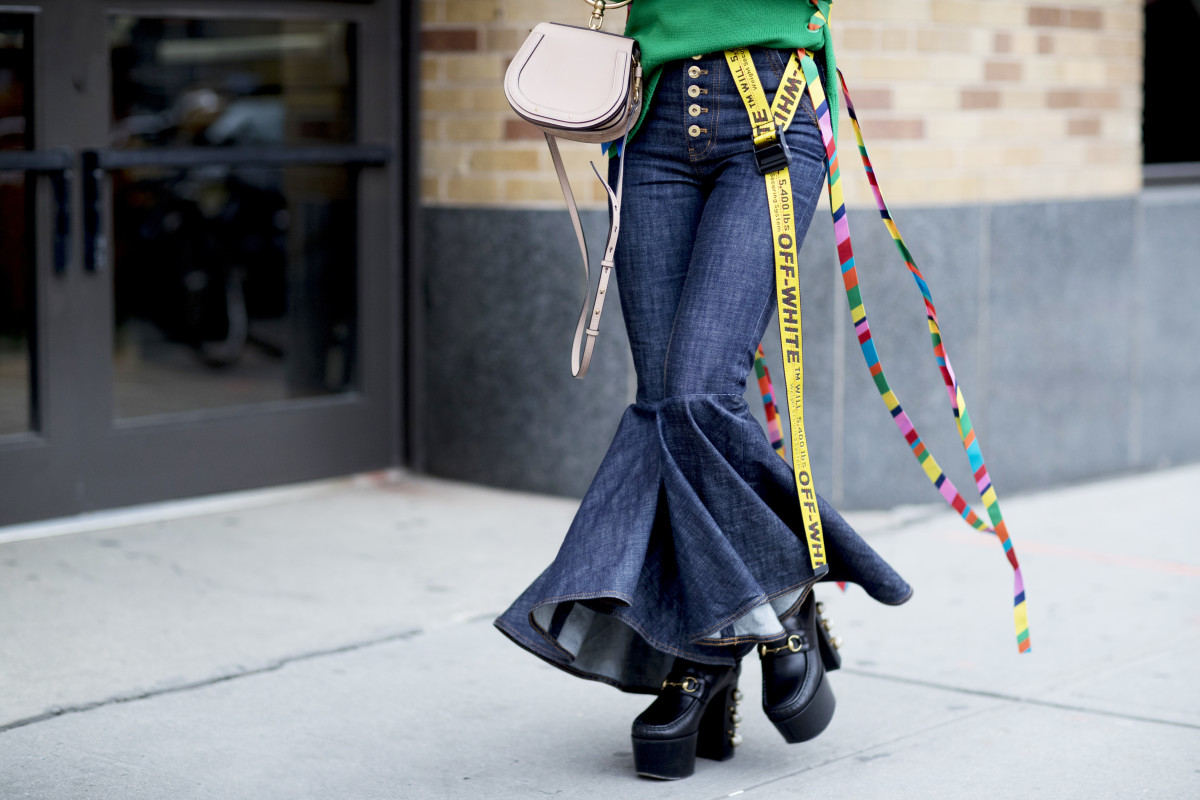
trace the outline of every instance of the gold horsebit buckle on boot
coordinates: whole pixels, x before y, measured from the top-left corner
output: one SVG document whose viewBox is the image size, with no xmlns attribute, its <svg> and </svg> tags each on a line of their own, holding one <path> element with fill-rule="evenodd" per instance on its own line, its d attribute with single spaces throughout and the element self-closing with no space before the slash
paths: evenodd
<svg viewBox="0 0 1200 800">
<path fill-rule="evenodd" d="M 691 676 L 687 676 L 680 682 L 671 682 L 665 678 L 662 684 L 663 691 L 669 687 L 677 687 L 682 689 L 686 693 L 693 693 L 697 691 L 700 686 L 700 681 Z"/>
<path fill-rule="evenodd" d="M 765 644 L 760 644 L 760 657 L 782 652 L 789 652 L 793 653 L 802 652 L 808 648 L 803 634 L 790 634 L 784 644 L 778 647 L 770 648 Z"/>
</svg>

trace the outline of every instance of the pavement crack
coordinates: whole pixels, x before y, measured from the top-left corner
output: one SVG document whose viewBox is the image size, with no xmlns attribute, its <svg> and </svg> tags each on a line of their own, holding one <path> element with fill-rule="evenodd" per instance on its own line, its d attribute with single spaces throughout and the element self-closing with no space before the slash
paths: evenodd
<svg viewBox="0 0 1200 800">
<path fill-rule="evenodd" d="M 930 688 L 967 695 L 1036 706 L 1162 725 L 1195 730 L 1200 730 L 1200 724 L 1182 722 L 1138 715 L 1040 699 L 985 690 L 972 689 L 905 677 L 888 675 L 851 668 L 842 668 L 844 673 L 870 678 Z"/>
<path fill-rule="evenodd" d="M 205 679 L 177 684 L 147 691 L 117 695 L 101 700 L 67 706 L 54 707 L 40 714 L 0 724 L 0 734 L 16 729 L 70 714 L 82 713 L 114 705 L 149 699 L 201 689 L 222 683 L 277 671 L 294 664 L 326 657 L 350 653 L 387 644 L 409 640 L 424 633 L 423 629 L 416 628 L 334 647 L 314 650 L 283 657 L 260 666 L 216 675 Z"/>
</svg>

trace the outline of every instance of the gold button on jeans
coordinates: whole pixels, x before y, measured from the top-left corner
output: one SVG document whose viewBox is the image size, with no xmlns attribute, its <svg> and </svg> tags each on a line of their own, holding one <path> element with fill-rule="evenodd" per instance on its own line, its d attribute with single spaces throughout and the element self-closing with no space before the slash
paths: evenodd
<svg viewBox="0 0 1200 800">
<path fill-rule="evenodd" d="M 688 128 L 688 132 L 690 136 L 694 137 L 698 137 L 701 133 L 701 128 L 697 125 L 693 124 Z"/>
<path fill-rule="evenodd" d="M 696 78 L 700 76 L 701 72 L 700 68 L 694 65 L 688 68 L 688 74 L 690 78 Z"/>
<path fill-rule="evenodd" d="M 687 93 L 690 97 L 695 98 L 699 96 L 701 91 L 700 87 L 696 85 L 692 85 L 688 87 Z"/>
<path fill-rule="evenodd" d="M 688 112 L 693 117 L 699 116 L 703 112 L 700 106 L 696 104 L 689 105 Z"/>
</svg>

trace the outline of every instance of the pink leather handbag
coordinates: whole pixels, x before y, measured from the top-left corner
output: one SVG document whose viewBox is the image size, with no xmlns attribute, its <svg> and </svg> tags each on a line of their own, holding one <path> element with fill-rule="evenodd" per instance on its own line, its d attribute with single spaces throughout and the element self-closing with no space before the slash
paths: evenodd
<svg viewBox="0 0 1200 800">
<path fill-rule="evenodd" d="M 590 272 L 586 242 L 576 206 L 555 137 L 594 143 L 620 142 L 617 152 L 622 152 L 625 139 L 640 115 L 642 103 L 641 72 L 637 42 L 631 38 L 599 31 L 604 9 L 626 4 L 600 2 L 594 6 L 591 26 L 587 29 L 553 23 L 537 24 L 515 56 L 506 73 L 504 85 L 506 97 L 516 113 L 544 133 L 576 233 L 584 264 L 584 298 L 572 345 L 572 375 L 581 378 L 586 374 L 594 347 L 618 238 L 624 162 L 622 158 L 615 191 L 591 165 L 610 196 L 612 208 L 611 228 L 601 264 L 601 273 L 589 320 Z"/>
<path fill-rule="evenodd" d="M 519 116 L 551 135 L 573 140 L 597 143 L 620 139 L 631 119 L 635 121 L 640 110 L 640 69 L 637 44 L 632 38 L 600 31 L 553 23 L 541 23 L 535 27 L 514 57 L 506 73 L 504 88 L 508 101 Z"/>
</svg>

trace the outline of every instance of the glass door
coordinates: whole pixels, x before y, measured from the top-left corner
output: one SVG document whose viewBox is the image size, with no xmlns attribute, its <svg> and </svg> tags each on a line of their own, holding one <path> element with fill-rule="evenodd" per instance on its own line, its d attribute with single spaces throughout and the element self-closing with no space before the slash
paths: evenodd
<svg viewBox="0 0 1200 800">
<path fill-rule="evenodd" d="M 66 322 L 69 315 L 64 279 L 70 263 L 73 160 L 71 151 L 53 145 L 43 132 L 38 112 L 47 105 L 38 66 L 45 46 L 38 38 L 41 22 L 37 7 L 10 8 L 0 4 L 0 523 L 50 515 L 51 509 L 78 510 L 79 504 L 74 485 L 79 472 L 79 432 L 72 417 L 59 403 L 70 396 L 71 333 Z"/>
<path fill-rule="evenodd" d="M 0 139 L 0 205 L 20 207 L 24 221 L 4 215 L 0 270 L 11 297 L 0 305 L 0 465 L 5 495 L 22 482 L 66 483 L 54 499 L 4 501 L 0 522 L 338 474 L 395 463 L 399 420 L 396 386 L 399 285 L 393 258 L 400 233 L 393 118 L 399 91 L 390 32 L 400 29 L 392 3 L 248 2 L 154 3 L 50 2 L 26 15 L 0 15 L 0 71 L 11 60 L 8 97 L 0 76 L 0 133 L 21 108 L 24 133 Z M 40 455 L 49 472 L 29 468 L 33 453 Z M 39 46 L 55 58 L 36 58 Z"/>
</svg>

